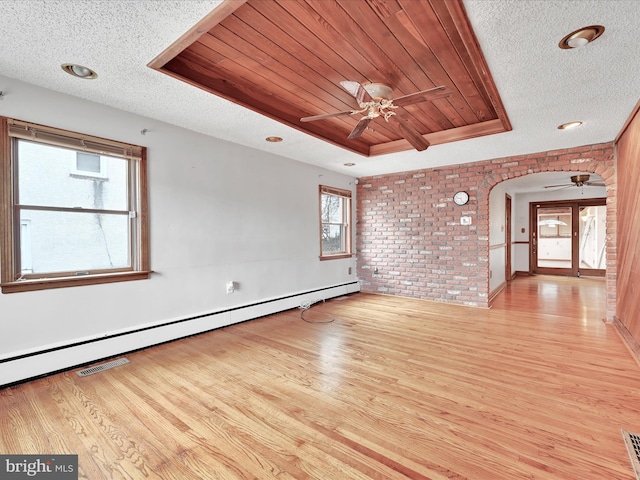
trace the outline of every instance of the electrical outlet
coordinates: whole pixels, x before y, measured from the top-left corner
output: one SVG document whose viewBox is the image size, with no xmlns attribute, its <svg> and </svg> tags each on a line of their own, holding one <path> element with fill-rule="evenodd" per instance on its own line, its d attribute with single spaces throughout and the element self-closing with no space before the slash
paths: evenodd
<svg viewBox="0 0 640 480">
<path fill-rule="evenodd" d="M 228 281 L 226 284 L 226 293 L 229 294 L 233 293 L 235 289 L 235 285 L 233 281 Z"/>
</svg>

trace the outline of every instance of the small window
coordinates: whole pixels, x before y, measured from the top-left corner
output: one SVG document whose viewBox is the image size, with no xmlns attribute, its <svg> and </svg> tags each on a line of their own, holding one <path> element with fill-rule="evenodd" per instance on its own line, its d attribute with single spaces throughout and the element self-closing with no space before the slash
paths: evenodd
<svg viewBox="0 0 640 480">
<path fill-rule="evenodd" d="M 6 118 L 0 117 L 0 185 L 3 189 L 0 210 L 0 231 L 11 232 L 2 236 L 0 267 L 3 293 L 7 293 L 148 278 L 149 273 L 147 219 L 145 148 Z M 96 181 L 106 179 L 107 169 L 110 176 L 109 181 Z M 79 180 L 92 177 L 94 181 Z M 69 176 L 69 164 L 73 168 Z"/>
<path fill-rule="evenodd" d="M 352 255 L 351 236 L 351 191 L 324 186 L 320 186 L 320 230 L 321 252 L 320 259 L 323 260 L 349 257 Z"/>
<path fill-rule="evenodd" d="M 77 151 L 76 155 L 71 174 L 76 176 L 105 179 L 107 178 L 107 168 L 108 162 L 105 157 L 100 155 Z"/>
</svg>

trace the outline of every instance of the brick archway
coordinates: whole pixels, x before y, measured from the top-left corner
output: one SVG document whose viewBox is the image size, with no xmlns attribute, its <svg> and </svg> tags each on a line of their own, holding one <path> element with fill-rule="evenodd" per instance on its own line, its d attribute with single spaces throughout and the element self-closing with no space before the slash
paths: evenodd
<svg viewBox="0 0 640 480">
<path fill-rule="evenodd" d="M 606 271 L 605 275 L 607 296 L 606 315 L 606 321 L 613 321 L 615 316 L 616 298 L 616 187 L 617 179 L 613 144 L 600 144 L 565 150 L 547 152 L 526 156 L 526 162 L 514 161 L 514 158 L 506 158 L 500 166 L 499 171 L 487 176 L 478 188 L 478 198 L 486 198 L 484 208 L 479 207 L 479 218 L 481 210 L 486 218 L 486 234 L 489 235 L 489 195 L 492 189 L 500 183 L 523 176 L 539 173 L 560 171 L 569 173 L 584 172 L 596 174 L 603 178 L 607 192 L 606 209 L 606 223 L 607 227 L 606 242 Z M 489 244 L 487 241 L 487 257 Z"/>
<path fill-rule="evenodd" d="M 460 304 L 487 307 L 489 303 L 489 196 L 491 189 L 503 181 L 535 173 L 560 171 L 596 173 L 604 179 L 607 190 L 607 263 L 606 274 L 607 296 L 607 319 L 612 320 L 615 314 L 616 276 L 616 173 L 613 142 L 580 147 L 394 174 L 360 178 L 357 189 L 357 214 L 356 237 L 357 271 L 362 290 Z M 455 205 L 451 197 L 458 190 L 468 191 L 471 198 L 465 206 Z M 471 224 L 460 222 L 463 216 L 471 219 Z"/>
</svg>

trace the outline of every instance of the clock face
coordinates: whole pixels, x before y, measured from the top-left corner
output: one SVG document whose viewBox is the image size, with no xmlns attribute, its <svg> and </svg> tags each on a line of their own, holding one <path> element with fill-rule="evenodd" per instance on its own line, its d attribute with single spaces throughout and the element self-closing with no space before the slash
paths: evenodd
<svg viewBox="0 0 640 480">
<path fill-rule="evenodd" d="M 455 194 L 453 198 L 454 202 L 458 205 L 464 205 L 469 201 L 469 197 L 468 193 L 463 191 L 460 191 Z"/>
</svg>

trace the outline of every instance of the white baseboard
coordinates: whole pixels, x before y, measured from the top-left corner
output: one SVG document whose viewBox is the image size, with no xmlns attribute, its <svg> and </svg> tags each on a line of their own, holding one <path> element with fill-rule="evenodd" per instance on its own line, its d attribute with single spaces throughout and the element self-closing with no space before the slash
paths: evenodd
<svg viewBox="0 0 640 480">
<path fill-rule="evenodd" d="M 297 293 L 281 298 L 271 299 L 253 304 L 235 307 L 221 312 L 206 313 L 191 317 L 171 320 L 164 323 L 137 327 L 131 331 L 109 332 L 99 338 L 85 339 L 77 339 L 65 345 L 45 346 L 38 350 L 25 353 L 18 353 L 0 360 L 0 387 L 16 383 L 94 362 L 144 348 L 264 316 L 298 307 L 305 302 L 332 298 L 360 291 L 359 281 L 345 284 Z"/>
</svg>

